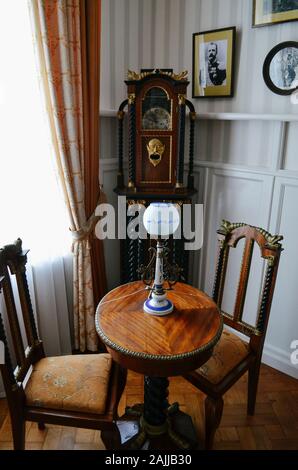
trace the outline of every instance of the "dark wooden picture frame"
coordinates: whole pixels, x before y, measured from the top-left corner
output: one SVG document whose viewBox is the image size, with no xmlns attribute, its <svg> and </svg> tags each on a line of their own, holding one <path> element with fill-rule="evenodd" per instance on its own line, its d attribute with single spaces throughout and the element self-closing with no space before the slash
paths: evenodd
<svg viewBox="0 0 298 470">
<path fill-rule="evenodd" d="M 291 86 L 294 81 L 298 80 L 298 42 L 292 41 L 286 41 L 277 45 L 270 50 L 265 59 L 263 66 L 263 77 L 266 84 L 271 91 L 280 95 L 290 95 L 294 90 L 298 88 L 297 85 Z M 285 59 L 281 53 L 279 59 L 276 55 L 284 51 L 287 56 Z M 275 70 L 273 69 L 272 65 L 274 60 L 276 61 Z M 295 56 L 290 50 L 292 49 L 297 50 Z"/>
<path fill-rule="evenodd" d="M 193 33 L 193 50 L 192 73 L 192 98 L 209 98 L 232 97 L 234 93 L 234 66 L 235 56 L 236 26 L 231 27 L 195 33 Z"/>
<path fill-rule="evenodd" d="M 271 25 L 277 24 L 285 22 L 296 21 L 298 20 L 298 1 L 294 0 L 292 1 L 294 8 L 286 10 L 286 6 L 284 10 L 280 11 L 277 10 L 272 12 L 271 14 L 264 11 L 264 4 L 265 0 L 253 0 L 252 21 L 252 26 L 253 28 Z"/>
</svg>

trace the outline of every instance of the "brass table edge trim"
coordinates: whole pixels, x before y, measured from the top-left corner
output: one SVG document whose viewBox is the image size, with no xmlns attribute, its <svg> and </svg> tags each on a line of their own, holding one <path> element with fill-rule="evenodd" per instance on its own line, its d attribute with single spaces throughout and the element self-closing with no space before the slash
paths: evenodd
<svg viewBox="0 0 298 470">
<path fill-rule="evenodd" d="M 102 330 L 99 324 L 98 314 L 96 312 L 95 321 L 96 330 L 99 336 L 106 345 L 115 351 L 130 357 L 148 360 L 167 361 L 172 361 L 185 359 L 194 357 L 205 351 L 211 349 L 218 341 L 222 333 L 223 329 L 223 316 L 219 310 L 220 319 L 220 323 L 219 328 L 216 334 L 212 340 L 200 347 L 194 350 L 189 352 L 171 355 L 162 355 L 152 354 L 134 351 L 131 350 L 119 345 L 110 339 Z"/>
</svg>

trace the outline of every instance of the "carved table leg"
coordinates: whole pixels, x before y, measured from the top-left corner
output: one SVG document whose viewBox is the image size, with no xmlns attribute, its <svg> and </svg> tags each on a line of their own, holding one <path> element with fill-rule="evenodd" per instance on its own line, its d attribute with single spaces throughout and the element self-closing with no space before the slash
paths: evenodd
<svg viewBox="0 0 298 470">
<path fill-rule="evenodd" d="M 146 422 L 150 425 L 155 426 L 161 426 L 165 424 L 167 419 L 167 408 L 170 406 L 167 399 L 168 395 L 168 390 L 169 382 L 167 378 L 161 377 L 155 377 L 145 376 L 144 383 L 144 418 Z"/>
</svg>

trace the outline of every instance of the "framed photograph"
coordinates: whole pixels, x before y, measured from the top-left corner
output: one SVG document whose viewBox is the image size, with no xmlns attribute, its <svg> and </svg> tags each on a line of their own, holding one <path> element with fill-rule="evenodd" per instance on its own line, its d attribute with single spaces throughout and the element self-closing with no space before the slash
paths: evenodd
<svg viewBox="0 0 298 470">
<path fill-rule="evenodd" d="M 263 74 L 264 80 L 269 89 L 275 93 L 282 95 L 290 95 L 298 86 L 298 42 L 290 41 L 283 42 L 274 47 L 268 54 L 265 59 L 263 67 Z"/>
<path fill-rule="evenodd" d="M 233 96 L 233 74 L 235 45 L 236 27 L 227 28 L 210 31 L 195 33 L 193 35 L 193 58 L 192 81 L 192 98 L 229 97 Z"/>
<path fill-rule="evenodd" d="M 270 25 L 283 22 L 292 21 L 298 20 L 298 0 L 253 0 L 253 17 L 252 26 L 257 27 L 266 25 Z"/>
</svg>

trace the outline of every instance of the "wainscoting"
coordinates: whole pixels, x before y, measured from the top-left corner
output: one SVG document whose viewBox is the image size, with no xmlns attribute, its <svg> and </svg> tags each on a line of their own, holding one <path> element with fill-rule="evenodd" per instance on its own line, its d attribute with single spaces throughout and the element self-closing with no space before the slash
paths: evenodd
<svg viewBox="0 0 298 470">
<path fill-rule="evenodd" d="M 211 295 L 215 267 L 216 247 L 216 231 L 222 219 L 238 222 L 243 222 L 262 227 L 275 234 L 279 233 L 285 236 L 279 272 L 263 356 L 263 362 L 298 379 L 298 367 L 290 362 L 291 342 L 298 338 L 298 321 L 296 297 L 298 270 L 298 245 L 296 239 L 298 228 L 297 206 L 298 200 L 298 161 L 294 158 L 297 153 L 294 136 L 297 131 L 296 116 L 274 116 L 271 121 L 267 115 L 230 115 L 211 115 L 199 116 L 196 125 L 196 157 L 194 167 L 195 185 L 199 190 L 197 201 L 204 204 L 204 241 L 203 248 L 192 256 L 191 275 L 191 282 Z M 112 189 L 116 186 L 117 165 L 116 134 L 114 112 L 104 111 L 102 117 L 101 170 L 101 179 L 109 201 L 116 205 L 117 198 Z M 264 270 L 256 252 L 253 259 L 254 264 L 248 287 L 247 298 L 244 310 L 244 319 L 253 320 L 257 309 Z M 119 284 L 119 243 L 108 239 L 105 243 L 109 289 Z M 224 309 L 230 312 L 233 308 L 234 295 L 238 281 L 237 274 L 242 256 L 236 254 L 232 257 L 227 276 L 227 293 L 224 298 Z"/>
<path fill-rule="evenodd" d="M 144 68 L 172 68 L 176 71 L 188 70 L 190 83 L 187 95 L 191 98 L 192 60 L 192 33 L 233 26 L 237 27 L 235 63 L 235 96 L 231 98 L 192 100 L 198 116 L 196 136 L 195 186 L 199 189 L 198 201 L 204 203 L 205 215 L 205 239 L 203 248 L 192 257 L 192 283 L 210 293 L 213 278 L 216 247 L 215 234 L 222 218 L 258 225 L 285 236 L 284 246 L 263 359 L 268 364 L 298 378 L 298 366 L 290 363 L 291 342 L 298 337 L 298 319 L 295 295 L 297 288 L 298 268 L 298 246 L 296 239 L 298 221 L 297 210 L 298 161 L 297 156 L 298 106 L 291 103 L 290 97 L 274 94 L 265 85 L 262 75 L 262 66 L 267 53 L 278 43 L 296 38 L 297 23 L 291 22 L 258 28 L 252 28 L 252 0 L 126 0 L 102 0 L 101 113 L 101 147 L 100 151 L 102 180 L 109 199 L 115 203 L 116 199 L 112 190 L 116 183 L 117 161 L 117 131 L 116 108 L 126 96 L 125 80 L 128 69 L 137 70 Z M 254 269 L 249 284 L 245 315 L 249 316 L 257 307 L 263 270 L 263 264 L 259 262 Z M 119 254 L 117 242 L 106 242 L 109 288 L 119 283 Z M 224 298 L 225 308 L 233 308 L 232 295 L 237 281 L 233 274 L 241 261 L 237 256 L 232 260 L 231 269 L 227 281 L 229 294 Z"/>
</svg>

